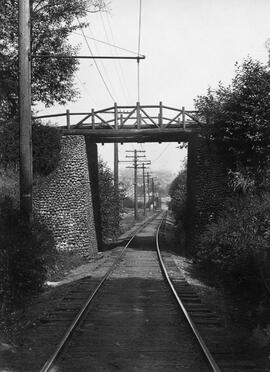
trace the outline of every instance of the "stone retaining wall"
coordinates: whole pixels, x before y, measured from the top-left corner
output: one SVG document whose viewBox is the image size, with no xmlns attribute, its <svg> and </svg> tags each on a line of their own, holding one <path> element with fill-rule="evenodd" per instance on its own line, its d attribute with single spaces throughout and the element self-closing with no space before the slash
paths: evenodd
<svg viewBox="0 0 270 372">
<path fill-rule="evenodd" d="M 97 251 L 97 242 L 94 221 L 90 186 L 85 141 L 83 136 L 68 136 L 61 139 L 61 159 L 59 165 L 55 171 L 47 177 L 35 182 L 33 194 L 34 206 L 34 212 L 38 219 L 45 223 L 52 231 L 59 251 L 70 251 L 82 254 L 94 255 Z"/>
<path fill-rule="evenodd" d="M 188 249 L 196 250 L 200 235 L 207 223 L 214 220 L 217 212 L 222 209 L 224 199 L 228 194 L 228 186 L 227 173 L 223 162 L 220 158 L 216 149 L 200 136 L 196 135 L 188 142 L 188 156 L 187 179 L 187 217 L 188 221 L 187 242 Z"/>
</svg>

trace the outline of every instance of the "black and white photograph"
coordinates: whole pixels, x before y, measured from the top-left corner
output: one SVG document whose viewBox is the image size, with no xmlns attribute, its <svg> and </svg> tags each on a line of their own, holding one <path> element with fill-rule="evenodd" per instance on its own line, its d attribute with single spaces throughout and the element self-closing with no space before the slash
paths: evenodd
<svg viewBox="0 0 270 372">
<path fill-rule="evenodd" d="M 270 0 L 0 0 L 0 372 L 270 372 Z"/>
</svg>

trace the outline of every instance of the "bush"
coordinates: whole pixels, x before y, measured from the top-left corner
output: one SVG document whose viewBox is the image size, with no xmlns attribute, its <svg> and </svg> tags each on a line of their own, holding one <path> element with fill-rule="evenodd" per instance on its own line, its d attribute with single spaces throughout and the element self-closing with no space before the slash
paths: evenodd
<svg viewBox="0 0 270 372">
<path fill-rule="evenodd" d="M 179 247 L 184 247 L 186 243 L 187 219 L 187 168 L 180 172 L 170 185 L 169 190 L 169 194 L 171 198 L 171 201 L 169 206 L 172 211 L 175 218 L 176 224 L 176 237 L 179 243 Z"/>
<path fill-rule="evenodd" d="M 185 220 L 186 208 L 186 195 L 187 189 L 186 185 L 187 181 L 187 171 L 185 168 L 184 170 L 180 172 L 170 185 L 169 192 L 171 199 L 170 207 L 172 211 L 173 212 L 177 222 L 179 222 Z"/>
<path fill-rule="evenodd" d="M 111 171 L 103 161 L 99 161 L 99 190 L 101 206 L 101 218 L 103 238 L 104 240 L 109 239 L 115 239 L 119 232 L 120 216 L 120 204 L 119 195 L 114 187 L 113 180 L 113 175 Z"/>
<path fill-rule="evenodd" d="M 46 279 L 47 269 L 53 264 L 56 257 L 55 244 L 51 232 L 47 230 L 44 226 L 36 222 L 29 226 L 24 223 L 20 217 L 19 212 L 13 207 L 11 199 L 6 198 L 4 201 L 0 202 L 0 260 L 1 264 L 0 273 L 0 287 L 2 294 L 2 307 L 17 306 L 22 304 L 34 294 L 39 292 L 42 288 Z"/>
<path fill-rule="evenodd" d="M 125 197 L 123 200 L 123 207 L 126 208 L 134 208 L 134 203 L 133 199 L 132 199 L 129 197 Z"/>
<path fill-rule="evenodd" d="M 270 86 L 270 71 L 269 66 L 253 60 L 247 57 L 241 65 L 236 64 L 236 72 L 230 86 L 224 86 L 221 82 L 215 90 L 209 88 L 206 95 L 197 97 L 195 101 L 195 106 L 199 111 L 199 115 L 209 119 L 213 125 L 202 127 L 204 134 L 209 141 L 214 141 L 219 148 L 221 156 L 227 163 L 228 168 L 234 171 L 245 168 L 249 171 L 249 176 L 257 183 L 261 182 L 262 171 L 269 166 L 270 159 L 269 146 L 269 130 L 270 108 L 269 104 Z"/>
<path fill-rule="evenodd" d="M 61 147 L 60 140 L 61 136 L 59 132 L 56 128 L 45 126 L 38 122 L 33 122 L 32 130 L 33 148 L 33 169 L 34 173 L 45 176 L 52 172 L 57 166 L 60 159 L 60 153 Z M 19 124 L 16 122 L 1 125 L 0 130 L 0 164 L 3 168 L 7 168 L 11 166 L 17 167 L 19 163 Z"/>
<path fill-rule="evenodd" d="M 259 265 L 257 263 L 257 258 L 265 251 L 269 251 L 270 235 L 270 196 L 265 194 L 261 196 L 250 195 L 240 198 L 235 198 L 228 200 L 223 215 L 218 218 L 216 223 L 212 223 L 208 225 L 201 238 L 201 245 L 197 254 L 197 258 L 200 264 L 214 275 L 214 279 L 224 284 L 232 290 L 255 289 L 259 285 L 260 277 Z"/>
</svg>

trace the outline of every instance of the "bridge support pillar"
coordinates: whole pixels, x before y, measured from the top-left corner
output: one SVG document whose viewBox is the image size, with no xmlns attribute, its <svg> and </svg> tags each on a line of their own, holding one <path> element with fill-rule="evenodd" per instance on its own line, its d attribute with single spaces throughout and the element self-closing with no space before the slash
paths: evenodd
<svg viewBox="0 0 270 372">
<path fill-rule="evenodd" d="M 101 218 L 100 207 L 99 184 L 98 160 L 98 152 L 96 143 L 90 142 L 87 136 L 85 136 L 86 149 L 87 153 L 89 178 L 91 190 L 94 219 L 97 239 L 97 245 L 100 252 L 102 249 L 102 229 Z"/>
<path fill-rule="evenodd" d="M 218 153 L 216 148 L 199 135 L 194 135 L 190 140 L 188 144 L 187 188 L 187 250 L 196 252 L 200 243 L 200 235 L 204 230 L 205 226 L 210 222 L 215 220 L 217 214 L 222 208 L 224 200 L 228 192 L 227 172 L 224 164 Z"/>
</svg>

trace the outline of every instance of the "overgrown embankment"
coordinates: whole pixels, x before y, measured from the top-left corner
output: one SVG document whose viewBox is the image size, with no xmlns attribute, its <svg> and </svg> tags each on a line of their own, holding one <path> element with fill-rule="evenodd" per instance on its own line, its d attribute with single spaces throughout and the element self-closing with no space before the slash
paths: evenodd
<svg viewBox="0 0 270 372">
<path fill-rule="evenodd" d="M 46 275 L 48 270 L 55 262 L 57 255 L 55 248 L 55 242 L 51 231 L 43 224 L 36 220 L 30 225 L 26 224 L 20 215 L 19 206 L 19 190 L 18 186 L 19 174 L 19 134 L 18 123 L 14 122 L 6 124 L 2 124 L 0 130 L 0 163 L 1 167 L 0 214 L 0 254 L 1 266 L 0 275 L 1 309 L 4 314 L 6 310 L 22 306 L 32 296 L 41 290 L 46 279 Z M 36 177 L 45 177 L 57 167 L 60 155 L 60 137 L 55 129 L 43 126 L 39 123 L 34 123 L 33 128 L 33 170 Z"/>
<path fill-rule="evenodd" d="M 65 142 L 65 152 L 62 147 L 62 141 L 58 131 L 54 128 L 37 123 L 33 123 L 33 154 L 34 190 L 44 188 L 41 194 L 46 196 L 39 202 L 35 199 L 35 207 L 34 220 L 31 226 L 26 225 L 20 216 L 19 205 L 19 141 L 18 122 L 0 126 L 0 163 L 1 167 L 0 212 L 1 229 L 0 248 L 1 271 L 0 276 L 1 306 L 2 310 L 20 306 L 32 296 L 41 291 L 49 273 L 57 271 L 59 256 L 59 249 L 62 238 L 64 243 L 71 255 L 78 249 L 71 244 L 67 246 L 66 242 L 67 236 L 61 226 L 66 226 L 70 219 L 75 222 L 67 227 L 76 238 L 76 231 L 82 226 L 86 234 L 94 236 L 93 217 L 91 221 L 92 231 L 87 224 L 89 222 L 83 213 L 82 209 L 75 210 L 77 201 L 81 202 L 85 198 L 83 186 L 84 179 L 78 179 L 84 170 L 76 171 L 76 179 L 71 179 L 74 172 L 71 168 L 74 163 L 77 167 L 82 167 L 81 157 L 86 161 L 86 153 L 81 155 L 82 148 L 71 143 L 70 151 L 66 148 L 69 144 Z M 113 176 L 111 170 L 100 160 L 99 167 L 99 188 L 101 204 L 101 216 L 104 241 L 115 238 L 119 231 L 120 213 L 119 198 L 113 184 Z M 55 177 L 59 172 L 59 167 L 64 171 L 66 178 L 59 183 Z M 61 210 L 62 205 L 56 196 L 65 193 L 65 210 Z M 76 159 L 69 161 L 71 151 L 77 155 Z M 84 203 L 84 208 L 91 212 L 88 204 Z M 89 244 L 86 244 L 86 254 L 90 252 Z M 78 190 L 83 193 L 82 197 L 78 199 Z M 88 188 L 90 193 L 89 182 L 85 182 Z M 51 214 L 54 222 L 49 221 Z M 77 198 L 74 202 L 73 195 Z M 35 198 L 39 195 L 35 192 Z M 81 234 L 76 241 L 81 238 Z"/>
<path fill-rule="evenodd" d="M 199 116 L 206 118 L 210 125 L 201 128 L 203 137 L 210 145 L 212 144 L 219 150 L 219 154 L 226 168 L 229 181 L 228 186 L 230 197 L 224 197 L 222 210 L 214 213 L 209 212 L 209 219 L 199 240 L 199 244 L 194 249 L 194 259 L 200 268 L 207 272 L 213 283 L 224 286 L 229 290 L 244 294 L 260 292 L 263 287 L 262 265 L 269 265 L 270 230 L 269 207 L 270 196 L 269 191 L 270 145 L 270 108 L 269 104 L 270 86 L 270 74 L 269 67 L 247 58 L 242 65 L 237 65 L 235 75 L 230 86 L 226 87 L 221 84 L 215 90 L 209 89 L 206 95 L 198 97 L 195 102 L 196 107 L 199 111 Z M 185 204 L 177 207 L 176 217 L 184 222 L 183 212 Z"/>
</svg>

